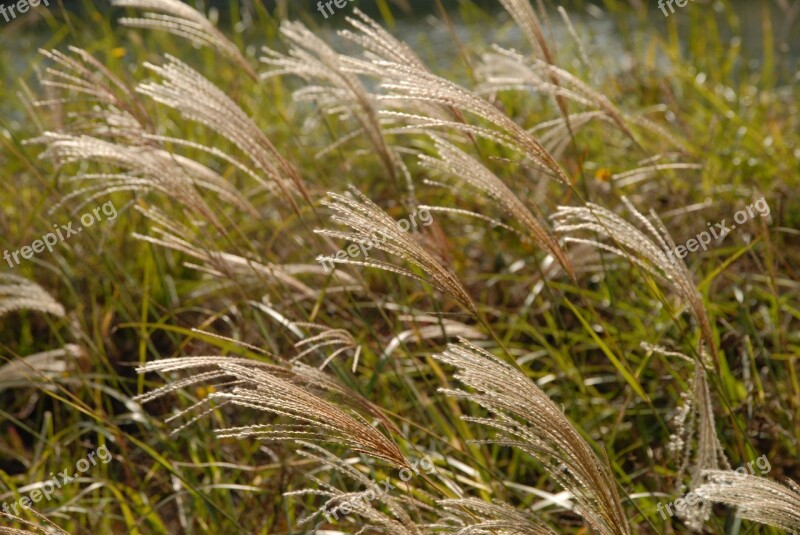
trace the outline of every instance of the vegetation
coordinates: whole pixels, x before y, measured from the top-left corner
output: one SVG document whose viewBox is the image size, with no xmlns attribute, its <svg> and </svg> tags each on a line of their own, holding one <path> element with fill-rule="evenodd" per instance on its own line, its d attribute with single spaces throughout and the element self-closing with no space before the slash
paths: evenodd
<svg viewBox="0 0 800 535">
<path fill-rule="evenodd" d="M 422 36 L 411 46 L 398 28 L 419 9 L 409 2 L 377 0 L 366 14 L 350 3 L 331 17 L 247 2 L 204 13 L 176 0 L 113 0 L 114 8 L 85 1 L 81 6 L 42 5 L 0 28 L 0 147 L 0 249 L 9 252 L 0 272 L 0 504 L 0 533 L 143 533 L 634 534 L 661 533 L 766 534 L 800 531 L 800 276 L 800 99 L 799 2 L 690 3 L 665 19 L 658 8 L 633 1 L 575 2 L 567 8 L 525 0 L 439 2 L 415 23 L 450 37 L 445 49 Z M 43 483 L 66 469 L 77 476 L 42 500 Z M 701 247 L 695 239 L 720 223 L 731 231 Z M 109 463 L 77 464 L 102 446 L 114 456 Z M 398 222 L 424 212 L 433 222 L 405 228 Z"/>
</svg>

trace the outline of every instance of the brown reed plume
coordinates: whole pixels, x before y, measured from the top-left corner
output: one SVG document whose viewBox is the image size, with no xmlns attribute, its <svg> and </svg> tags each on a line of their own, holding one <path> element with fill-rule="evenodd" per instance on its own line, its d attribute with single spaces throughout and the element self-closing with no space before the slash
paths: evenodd
<svg viewBox="0 0 800 535">
<path fill-rule="evenodd" d="M 294 423 L 253 425 L 219 429 L 215 432 L 218 437 L 249 437 L 268 441 L 301 440 L 327 444 L 337 444 L 372 457 L 383 460 L 398 468 L 405 468 L 408 463 L 394 441 L 376 429 L 355 407 L 373 416 L 381 413 L 378 408 L 310 367 L 297 363 L 291 367 L 262 363 L 251 359 L 217 356 L 195 356 L 152 361 L 136 369 L 140 373 L 188 371 L 190 375 L 136 397 L 137 402 L 150 402 L 173 392 L 199 384 L 214 385 L 213 391 L 205 398 L 169 418 L 167 422 L 192 414 L 196 414 L 172 433 L 177 432 L 220 407 L 229 404 L 241 409 L 251 409 L 287 418 Z M 328 394 L 349 408 L 343 408 L 321 396 Z M 383 423 L 387 420 L 383 415 L 376 420 Z"/>
<path fill-rule="evenodd" d="M 499 432 L 498 436 L 482 442 L 518 448 L 539 460 L 553 480 L 574 495 L 576 502 L 576 510 L 587 523 L 604 535 L 627 535 L 631 533 L 615 484 L 615 480 L 607 462 L 601 461 L 556 404 L 533 382 L 518 369 L 502 361 L 490 353 L 462 339 L 458 344 L 449 344 L 444 352 L 433 357 L 458 369 L 454 377 L 474 391 L 454 390 L 443 390 L 447 395 L 475 402 L 493 414 L 487 418 L 463 417 L 468 421 L 487 426 Z"/>
</svg>

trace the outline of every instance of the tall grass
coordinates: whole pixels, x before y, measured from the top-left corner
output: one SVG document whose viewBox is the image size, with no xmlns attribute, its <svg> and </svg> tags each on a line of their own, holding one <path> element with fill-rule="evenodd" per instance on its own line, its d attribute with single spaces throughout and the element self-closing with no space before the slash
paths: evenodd
<svg viewBox="0 0 800 535">
<path fill-rule="evenodd" d="M 665 21 L 653 6 L 606 0 L 602 9 L 580 2 L 557 10 L 544 1 L 503 0 L 495 5 L 436 2 L 434 14 L 415 22 L 450 38 L 453 65 L 443 68 L 395 32 L 399 14 L 412 11 L 407 2 L 376 2 L 382 22 L 357 9 L 340 11 L 337 36 L 310 12 L 287 21 L 287 5 L 231 4 L 230 25 L 177 0 L 115 0 L 112 12 L 87 0 L 75 12 L 56 4 L 0 29 L 4 42 L 37 29 L 42 51 L 24 67 L 0 49 L 2 162 L 2 249 L 17 250 L 100 199 L 113 199 L 120 216 L 0 274 L 0 502 L 13 503 L 102 443 L 113 452 L 113 463 L 97 465 L 35 507 L 0 515 L 0 532 L 43 532 L 53 525 L 70 533 L 576 533 L 775 533 L 798 530 L 800 285 L 797 275 L 800 114 L 796 8 L 787 1 L 761 5 L 759 54 L 742 49 L 742 4 L 691 4 Z M 752 218 L 714 246 L 673 263 L 666 255 L 679 242 L 763 196 L 771 208 L 769 217 Z M 770 459 L 771 473 L 737 480 L 729 469 L 764 454 Z M 707 499 L 665 519 L 655 508 L 690 491 Z M 435 214 L 432 225 L 405 230 L 397 223 L 421 208 Z M 610 58 L 597 25 L 611 26 L 625 58 Z M 436 471 L 406 478 L 427 454 Z M 369 255 L 337 255 L 337 251 L 370 244 Z M 394 486 L 383 494 L 369 490 L 381 480 Z M 329 513 L 343 504 L 357 504 L 335 519 Z"/>
</svg>

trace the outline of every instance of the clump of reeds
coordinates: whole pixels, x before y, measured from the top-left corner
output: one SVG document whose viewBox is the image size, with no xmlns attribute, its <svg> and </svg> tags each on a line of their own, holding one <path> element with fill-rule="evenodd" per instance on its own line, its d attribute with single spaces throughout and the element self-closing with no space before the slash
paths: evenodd
<svg viewBox="0 0 800 535">
<path fill-rule="evenodd" d="M 665 283 L 688 306 L 700 333 L 690 392 L 680 410 L 672 446 L 685 454 L 678 479 L 689 469 L 692 488 L 708 500 L 740 508 L 740 516 L 795 531 L 800 523 L 800 489 L 758 478 L 730 481 L 730 475 L 714 469 L 728 465 L 716 431 L 705 354 L 718 352 L 707 311 L 687 265 L 668 256 L 676 245 L 654 212 L 650 220 L 624 197 L 633 222 L 596 203 L 558 208 L 551 231 L 544 211 L 512 189 L 509 182 L 461 146 L 473 145 L 482 154 L 483 144 L 512 149 L 515 164 L 531 164 L 540 184 L 552 178 L 574 194 L 574 179 L 558 159 L 582 128 L 595 120 L 610 124 L 639 146 L 633 126 L 647 129 L 682 147 L 682 142 L 639 113 L 629 113 L 558 63 L 554 48 L 546 41 L 540 18 L 527 0 L 500 0 L 523 31 L 539 60 L 496 48 L 477 72 L 483 83 L 474 90 L 431 72 L 413 50 L 358 10 L 342 35 L 361 49 L 362 56 L 341 54 L 301 23 L 285 22 L 280 28 L 288 53 L 265 49 L 262 62 L 271 68 L 262 78 L 291 74 L 305 81 L 293 100 L 315 102 L 324 117 L 346 118 L 356 126 L 317 156 L 328 154 L 363 135 L 387 176 L 396 181 L 403 177 L 413 205 L 416 177 L 400 156 L 434 150 L 437 156 L 421 155 L 423 166 L 468 184 L 477 196 L 489 198 L 508 216 L 508 225 L 483 214 L 442 206 L 436 208 L 497 223 L 531 240 L 578 284 L 570 255 L 560 241 L 578 244 L 581 257 L 587 248 L 617 254 Z M 298 194 L 314 209 L 317 202 L 301 171 L 233 96 L 188 64 L 171 56 L 144 65 L 156 79 L 130 87 L 84 50 L 72 49 L 72 54 L 45 52 L 55 65 L 47 69 L 43 84 L 64 94 L 38 104 L 55 108 L 87 99 L 91 107 L 70 117 L 79 119 L 42 133 L 35 140 L 47 146 L 41 156 L 60 166 L 88 163 L 101 169 L 80 172 L 66 181 L 82 185 L 61 202 L 83 196 L 82 206 L 100 196 L 125 192 L 162 194 L 183 204 L 227 239 L 235 240 L 206 197 L 211 196 L 256 219 L 264 212 L 224 172 L 174 152 L 171 146 L 203 153 L 254 181 L 259 191 L 278 192 L 268 202 L 289 204 L 299 217 Z M 259 257 L 263 244 L 252 240 L 241 250 L 229 252 L 205 242 L 169 212 L 138 206 L 153 228 L 151 234 L 133 236 L 195 259 L 184 264 L 218 280 L 284 290 L 285 300 L 269 305 L 297 338 L 287 344 L 295 356 L 287 360 L 259 349 L 255 344 L 241 344 L 271 362 L 215 355 L 162 359 L 142 365 L 138 372 L 168 374 L 168 383 L 136 398 L 147 403 L 201 385 L 211 386 L 206 396 L 167 418 L 168 422 L 186 419 L 173 433 L 218 410 L 236 420 L 241 411 L 253 410 L 267 422 L 220 428 L 215 436 L 297 442 L 301 455 L 365 487 L 372 479 L 326 448 L 363 454 L 401 470 L 410 464 L 395 438 L 404 435 L 380 407 L 332 377 L 329 368 L 336 357 L 351 352 L 355 374 L 365 342 L 351 331 L 318 319 L 333 289 L 343 292 L 357 286 L 354 278 L 337 271 L 329 277 L 350 286 L 316 286 L 300 276 L 322 274 L 311 260 L 290 264 Z M 483 443 L 515 448 L 535 458 L 554 482 L 570 494 L 588 529 L 606 535 L 629 535 L 632 531 L 609 461 L 596 452 L 559 406 L 521 370 L 463 339 L 434 357 L 454 369 L 464 390 L 440 389 L 445 395 L 473 402 L 490 415 L 463 419 L 497 433 Z M 409 331 L 376 334 L 382 358 L 389 358 L 407 339 L 422 341 L 462 336 L 487 338 L 481 310 L 448 261 L 425 245 L 419 234 L 404 231 L 386 211 L 352 186 L 347 194 L 332 192 L 323 203 L 332 213 L 331 220 L 348 230 L 319 229 L 317 234 L 370 247 L 402 262 L 403 267 L 380 258 L 321 256 L 319 260 L 379 269 L 431 285 L 482 321 L 478 326 L 424 313 L 401 314 L 400 321 L 413 321 Z M 452 481 L 447 482 L 458 498 L 445 500 L 417 489 L 414 497 L 388 495 L 369 500 L 367 491 L 343 492 L 332 480 L 313 477 L 315 487 L 285 494 L 324 497 L 323 507 L 300 524 L 308 525 L 333 505 L 356 498 L 355 518 L 347 519 L 361 530 L 410 535 L 439 531 L 462 534 L 554 534 L 542 518 L 488 495 L 469 497 Z M 239 48 L 200 13 L 176 0 L 112 0 L 116 6 L 146 10 L 144 17 L 121 19 L 128 27 L 164 30 L 221 53 L 255 81 L 257 74 Z M 520 88 L 551 94 L 562 117 L 527 128 L 482 94 Z M 201 143 L 163 135 L 141 97 L 147 97 L 226 139 L 240 157 Z M 25 308 L 65 316 L 64 308 L 39 286 L 18 276 L 0 275 L 0 315 Z M 58 373 L 68 348 L 31 356 L 0 368 L 0 375 L 18 379 L 24 366 L 38 367 L 46 376 Z M 636 183 L 656 172 L 690 164 L 657 164 L 654 156 L 635 169 L 615 175 L 619 186 Z M 704 505 L 683 515 L 689 526 L 699 528 L 710 508 Z M 419 135 L 425 140 L 412 151 L 396 145 L 393 136 Z M 574 28 L 561 10 L 587 69 L 591 67 Z M 300 362 L 316 352 L 323 358 L 318 368 Z M 387 309 L 408 311 L 406 306 L 381 304 Z M 730 483 L 712 488 L 708 479 Z M 444 383 L 448 377 L 432 364 Z M 249 305 L 267 305 L 246 297 Z"/>
</svg>

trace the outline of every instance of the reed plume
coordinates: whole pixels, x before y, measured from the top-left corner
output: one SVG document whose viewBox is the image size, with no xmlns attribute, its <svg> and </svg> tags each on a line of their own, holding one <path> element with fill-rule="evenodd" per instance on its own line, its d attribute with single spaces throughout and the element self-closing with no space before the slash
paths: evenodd
<svg viewBox="0 0 800 535">
<path fill-rule="evenodd" d="M 284 496 L 317 496 L 325 499 L 323 505 L 311 515 L 301 521 L 299 525 L 306 525 L 323 515 L 329 518 L 338 517 L 337 508 L 347 502 L 350 513 L 359 515 L 362 526 L 357 534 L 371 530 L 394 535 L 423 535 L 427 532 L 412 518 L 412 514 L 419 511 L 432 512 L 434 508 L 409 495 L 395 494 L 390 490 L 386 492 L 374 481 L 355 468 L 348 462 L 313 444 L 303 443 L 305 449 L 297 451 L 299 455 L 315 461 L 330 470 L 364 487 L 364 490 L 349 492 L 343 491 L 313 476 L 309 476 L 316 484 L 316 488 L 287 492 Z M 344 523 L 346 519 L 338 519 L 339 523 Z M 381 510 L 380 505 L 386 510 Z"/>
<path fill-rule="evenodd" d="M 81 348 L 74 344 L 67 344 L 62 348 L 38 353 L 10 361 L 0 367 L 0 391 L 16 386 L 29 386 L 38 382 L 57 377 L 76 368 L 76 358 L 83 353 Z"/>
<path fill-rule="evenodd" d="M 28 507 L 28 513 L 38 519 L 41 523 L 37 523 L 0 511 L 0 518 L 10 519 L 20 525 L 24 526 L 29 529 L 20 529 L 0 526 L 0 535 L 70 535 L 48 518 L 34 509 Z"/>
<path fill-rule="evenodd" d="M 41 54 L 52 61 L 53 65 L 47 67 L 40 79 L 42 86 L 48 89 L 80 95 L 81 99 L 100 106 L 100 110 L 87 111 L 81 114 L 79 125 L 91 126 L 90 119 L 97 119 L 92 126 L 99 132 L 110 132 L 119 133 L 126 124 L 136 124 L 135 129 L 139 130 L 141 124 L 149 124 L 148 113 L 132 88 L 87 51 L 70 45 L 71 56 L 57 50 L 39 50 Z M 64 96 L 35 102 L 38 107 L 53 106 L 81 102 L 74 97 Z"/>
<path fill-rule="evenodd" d="M 537 56 L 543 57 L 546 64 L 552 66 L 556 65 L 555 55 L 544 37 L 538 17 L 528 0 L 500 0 L 501 4 L 511 15 L 522 29 Z M 555 100 L 561 112 L 567 127 L 570 131 L 569 111 L 566 98 L 554 91 Z M 559 86 L 558 78 L 551 72 L 550 79 L 555 88 Z M 547 16 L 544 7 L 540 4 L 542 15 Z"/>
<path fill-rule="evenodd" d="M 357 244 L 369 245 L 374 249 L 380 250 L 404 260 L 421 271 L 425 275 L 419 275 L 412 271 L 377 259 L 367 258 L 357 260 L 349 257 L 341 259 L 336 256 L 321 256 L 317 259 L 322 262 L 350 264 L 376 268 L 402 275 L 421 282 L 427 282 L 443 293 L 448 294 L 473 313 L 477 315 L 477 309 L 471 298 L 455 274 L 415 240 L 412 234 L 404 230 L 384 211 L 351 185 L 349 189 L 352 197 L 329 192 L 329 200 L 322 202 L 334 212 L 331 221 L 350 227 L 351 232 L 320 229 L 314 231 L 327 237 L 343 239 Z"/>
<path fill-rule="evenodd" d="M 800 485 L 791 480 L 787 480 L 785 485 L 763 477 L 727 471 L 707 471 L 703 474 L 710 481 L 697 489 L 696 493 L 705 500 L 736 508 L 737 517 L 780 528 L 795 534 L 800 533 Z"/>
<path fill-rule="evenodd" d="M 66 313 L 64 307 L 59 303 L 42 287 L 26 278 L 9 274 L 0 273 L 0 317 L 18 310 L 31 310 L 51 314 L 58 317 L 64 317 Z"/>
<path fill-rule="evenodd" d="M 439 155 L 439 159 L 424 155 L 420 156 L 422 163 L 430 168 L 458 178 L 491 198 L 501 206 L 512 220 L 520 224 L 534 242 L 545 250 L 550 252 L 574 279 L 574 272 L 570 261 L 554 236 L 545 226 L 541 212 L 534 206 L 536 215 L 515 195 L 507 185 L 490 170 L 479 162 L 454 146 L 440 139 L 435 139 L 435 147 Z"/>
<path fill-rule="evenodd" d="M 255 208 L 230 184 L 222 176 L 196 161 L 150 146 L 129 146 L 89 136 L 78 136 L 47 132 L 33 141 L 46 144 L 48 148 L 40 154 L 39 158 L 53 160 L 56 166 L 61 167 L 69 164 L 90 161 L 119 168 L 124 172 L 104 172 L 80 173 L 68 178 L 66 181 L 89 184 L 63 197 L 58 206 L 77 196 L 85 197 L 73 210 L 78 211 L 83 207 L 101 197 L 123 191 L 145 193 L 155 191 L 163 193 L 203 216 L 219 229 L 224 229 L 216 215 L 199 193 L 198 188 L 213 192 L 221 199 L 246 212 L 257 216 Z"/>
<path fill-rule="evenodd" d="M 215 356 L 197 356 L 152 361 L 137 369 L 137 373 L 188 371 L 193 374 L 137 397 L 137 401 L 148 402 L 174 392 L 200 383 L 214 385 L 213 391 L 204 399 L 170 417 L 169 421 L 203 410 L 174 432 L 178 431 L 214 410 L 212 404 L 231 405 L 241 409 L 246 408 L 288 418 L 293 424 L 268 424 L 223 428 L 215 432 L 218 437 L 249 437 L 267 441 L 286 440 L 301 440 L 340 445 L 372 457 L 384 460 L 399 469 L 409 465 L 395 443 L 352 408 L 345 409 L 315 393 L 314 390 L 331 393 L 340 400 L 346 391 L 332 381 L 325 379 L 310 367 L 296 364 L 291 368 L 244 359 Z M 347 392 L 349 406 L 369 407 L 368 413 L 380 412 L 377 408 L 352 392 Z"/>
<path fill-rule="evenodd" d="M 447 395 L 477 403 L 493 414 L 490 418 L 463 417 L 468 421 L 487 426 L 499 432 L 498 436 L 483 442 L 518 448 L 539 460 L 553 480 L 574 495 L 576 502 L 576 510 L 587 523 L 604 535 L 630 535 L 630 529 L 616 487 L 613 475 L 607 463 L 600 460 L 561 410 L 541 389 L 519 370 L 465 340 L 457 344 L 449 344 L 444 352 L 433 357 L 458 369 L 454 378 L 475 391 L 443 390 Z"/>
<path fill-rule="evenodd" d="M 299 211 L 293 193 L 298 191 L 307 202 L 311 204 L 304 182 L 298 170 L 286 159 L 257 125 L 227 94 L 198 72 L 175 57 L 167 55 L 165 63 L 159 66 L 149 63 L 144 65 L 162 78 L 162 82 L 149 82 L 138 85 L 137 91 L 152 98 L 156 101 L 179 111 L 184 118 L 199 122 L 227 139 L 250 159 L 255 169 L 268 177 L 280 190 L 285 198 L 295 210 Z M 259 177 L 259 184 L 271 190 L 271 184 Z"/>
<path fill-rule="evenodd" d="M 363 48 L 368 58 L 382 60 L 412 66 L 422 70 L 428 70 L 425 64 L 410 46 L 396 38 L 377 22 L 365 14 L 360 9 L 356 8 L 352 11 L 355 17 L 347 17 L 347 23 L 357 31 L 345 30 L 339 31 L 340 35 Z"/>
<path fill-rule="evenodd" d="M 60 99 L 36 102 L 40 106 L 88 101 L 94 105 L 90 110 L 83 109 L 70 114 L 71 119 L 59 132 L 46 131 L 28 142 L 47 145 L 38 158 L 51 160 L 59 167 L 88 160 L 103 167 L 97 171 L 83 171 L 66 179 L 67 183 L 78 184 L 78 189 L 63 197 L 50 211 L 55 210 L 71 199 L 80 196 L 84 197 L 75 211 L 103 196 L 122 191 L 143 193 L 158 191 L 192 209 L 221 230 L 222 225 L 197 190 L 205 190 L 253 217 L 258 217 L 258 212 L 238 190 L 217 172 L 197 161 L 175 153 L 165 148 L 166 143 L 199 150 L 228 162 L 258 180 L 258 176 L 244 165 L 215 148 L 156 134 L 148 112 L 134 89 L 112 73 L 86 51 L 73 47 L 71 56 L 55 51 L 41 52 L 55 63 L 46 70 L 40 82 L 47 87 L 65 93 Z"/>
<path fill-rule="evenodd" d="M 670 439 L 670 445 L 674 450 L 683 445 L 683 461 L 677 475 L 677 486 L 680 491 L 686 489 L 681 483 L 682 475 L 688 470 L 690 475 L 689 490 L 696 493 L 705 481 L 707 472 L 724 468 L 730 470 L 730 465 L 716 431 L 713 405 L 705 370 L 701 365 L 695 365 L 695 372 L 692 383 L 691 393 L 685 397 L 685 405 L 680 409 L 676 420 L 678 427 L 677 431 Z M 677 511 L 677 515 L 685 521 L 687 525 L 698 531 L 701 530 L 711 511 L 710 502 L 702 502 L 685 507 L 682 511 Z M 696 453 L 692 462 L 693 436 L 697 437 Z"/>
<path fill-rule="evenodd" d="M 668 357 L 679 358 L 692 364 L 694 371 L 689 391 L 681 395 L 683 402 L 672 419 L 675 430 L 670 437 L 667 449 L 670 456 L 680 456 L 681 463 L 676 476 L 676 491 L 684 495 L 687 488 L 682 481 L 684 476 L 688 471 L 690 478 L 688 489 L 694 492 L 706 481 L 705 471 L 731 468 L 716 431 L 714 408 L 706 371 L 699 361 L 679 352 L 670 351 L 663 347 L 642 343 L 644 349 Z M 707 501 L 687 505 L 676 513 L 692 529 L 696 531 L 701 530 L 711 511 L 710 505 Z"/>
<path fill-rule="evenodd" d="M 419 342 L 439 338 L 451 338 L 480 339 L 487 338 L 486 334 L 466 324 L 450 319 L 424 314 L 406 314 L 398 316 L 397 320 L 412 322 L 412 328 L 400 332 L 393 337 L 384 347 L 381 358 L 388 358 L 402 345 L 408 343 L 409 339 Z"/>
<path fill-rule="evenodd" d="M 403 176 L 409 193 L 413 196 L 414 186 L 407 168 L 400 157 L 387 141 L 377 111 L 375 101 L 349 66 L 350 58 L 338 53 L 300 22 L 284 22 L 281 26 L 281 33 L 290 43 L 288 55 L 264 47 L 261 61 L 273 68 L 263 77 L 294 75 L 308 82 L 318 80 L 318 84 L 305 86 L 293 94 L 295 101 L 314 101 L 325 113 L 345 118 L 353 118 L 360 126 L 359 130 L 336 142 L 332 147 L 338 147 L 362 133 L 367 137 L 392 180 L 397 183 L 399 177 Z M 381 36 L 373 31 L 364 37 L 372 47 L 378 46 L 376 39 Z M 362 26 L 372 27 L 375 23 L 362 14 Z M 397 54 L 404 55 L 399 50 Z"/>
<path fill-rule="evenodd" d="M 718 358 L 716 347 L 710 324 L 702 298 L 685 263 L 673 254 L 676 246 L 669 233 L 655 212 L 651 211 L 652 222 L 639 212 L 627 198 L 623 197 L 623 202 L 634 219 L 646 230 L 642 231 L 610 210 L 590 202 L 584 207 L 573 207 L 561 206 L 551 217 L 555 223 L 555 231 L 566 235 L 565 241 L 573 243 L 586 244 L 622 257 L 635 264 L 665 283 L 687 304 L 701 331 L 701 336 L 716 362 Z M 592 232 L 615 243 L 617 247 L 591 239 L 575 237 L 571 234 Z M 697 354 L 705 354 L 701 342 Z"/>
<path fill-rule="evenodd" d="M 556 535 L 556 533 L 535 516 L 515 508 L 508 504 L 500 501 L 490 502 L 474 498 L 463 498 L 461 499 L 442 500 L 437 503 L 448 515 L 443 515 L 439 525 L 435 526 L 445 532 L 457 535 Z"/>
<path fill-rule="evenodd" d="M 602 120 L 614 126 L 626 136 L 640 146 L 638 140 L 631 128 L 632 124 L 648 131 L 658 138 L 668 140 L 672 145 L 688 152 L 692 152 L 692 148 L 685 142 L 653 121 L 647 118 L 647 114 L 658 108 L 648 108 L 631 112 L 625 112 L 612 102 L 609 97 L 571 73 L 547 60 L 529 59 L 512 50 L 508 50 L 495 46 L 493 52 L 484 54 L 481 64 L 477 71 L 482 83 L 479 89 L 482 93 L 506 90 L 539 91 L 552 95 L 558 103 L 563 116 L 555 122 L 563 125 L 565 130 L 574 134 L 583 126 L 594 120 Z M 567 113 L 566 100 L 589 109 L 578 113 Z M 577 119 L 577 124 L 571 124 Z"/>
<path fill-rule="evenodd" d="M 149 236 L 133 232 L 134 238 L 162 247 L 181 252 L 195 258 L 199 263 L 185 262 L 186 266 L 209 275 L 221 281 L 252 286 L 273 286 L 292 289 L 299 298 L 308 298 L 315 299 L 320 291 L 310 287 L 297 277 L 303 273 L 320 274 L 324 269 L 319 265 L 287 265 L 264 261 L 259 259 L 212 249 L 197 243 L 195 232 L 173 219 L 163 212 L 153 207 L 144 208 L 136 206 L 138 210 L 154 223 Z M 352 285 L 353 278 L 338 277 Z"/>
<path fill-rule="evenodd" d="M 233 60 L 249 77 L 255 80 L 257 76 L 251 65 L 242 55 L 238 48 L 202 14 L 188 5 L 178 0 L 112 0 L 112 5 L 118 7 L 134 8 L 145 11 L 144 18 L 132 18 L 124 17 L 119 19 L 120 23 L 128 27 L 168 31 L 172 34 L 186 39 L 200 46 L 209 47 Z"/>
<path fill-rule="evenodd" d="M 348 351 L 353 351 L 353 360 L 352 371 L 355 373 L 358 364 L 361 348 L 357 343 L 350 332 L 344 329 L 334 329 L 326 326 L 313 323 L 303 322 L 295 322 L 295 326 L 321 331 L 320 333 L 303 339 L 293 345 L 298 349 L 303 350 L 292 358 L 297 360 L 313 352 L 326 348 L 334 348 L 334 350 L 323 362 L 318 368 L 324 369 L 335 357 Z"/>
<path fill-rule="evenodd" d="M 368 75 L 380 79 L 381 87 L 385 92 L 376 96 L 383 109 L 381 115 L 388 118 L 413 123 L 410 128 L 425 133 L 436 129 L 449 128 L 469 135 L 483 137 L 512 149 L 528 157 L 534 166 L 565 184 L 570 184 L 570 179 L 538 139 L 489 102 L 465 88 L 451 81 L 436 75 L 413 64 L 405 64 L 375 59 L 368 65 L 362 62 L 353 67 Z M 467 122 L 464 114 L 469 114 L 494 126 L 489 128 Z M 443 114 L 454 109 L 458 111 L 458 121 L 446 120 Z M 432 114 L 430 105 L 435 107 Z"/>
</svg>

